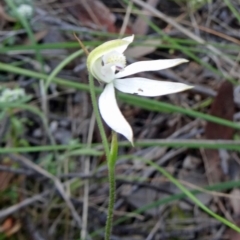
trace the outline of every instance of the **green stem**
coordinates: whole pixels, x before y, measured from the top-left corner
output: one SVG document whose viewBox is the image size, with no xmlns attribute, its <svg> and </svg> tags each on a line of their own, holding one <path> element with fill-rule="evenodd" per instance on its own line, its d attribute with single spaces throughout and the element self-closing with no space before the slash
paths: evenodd
<svg viewBox="0 0 240 240">
<path fill-rule="evenodd" d="M 109 173 L 109 201 L 107 218 L 105 232 L 105 240 L 110 240 L 111 233 L 112 229 L 113 218 L 113 214 L 115 198 L 115 180 L 115 165 L 117 157 L 118 151 L 118 146 L 117 135 L 114 131 L 112 135 L 111 151 L 110 152 L 109 147 L 106 135 L 104 129 L 100 114 L 98 109 L 96 97 L 95 93 L 95 89 L 93 76 L 89 72 L 89 82 L 90 92 L 93 108 L 100 133 L 107 158 L 108 169 Z"/>
<path fill-rule="evenodd" d="M 116 180 L 115 177 L 115 165 L 117 157 L 118 151 L 118 144 L 117 135 L 114 131 L 112 134 L 112 139 L 111 148 L 110 157 L 108 160 L 108 167 L 109 175 L 108 173 L 109 179 L 109 194 L 108 211 L 106 224 L 105 231 L 105 240 L 110 240 L 112 230 L 113 220 L 113 215 L 115 199 Z"/>
<path fill-rule="evenodd" d="M 108 160 L 110 156 L 109 146 L 107 138 L 105 133 L 104 128 L 99 111 L 98 109 L 96 96 L 95 91 L 94 81 L 93 77 L 91 73 L 89 73 L 89 83 L 91 99 L 93 107 L 94 112 L 96 117 L 96 119 L 100 133 L 102 140 L 105 152 L 106 154 Z"/>
</svg>

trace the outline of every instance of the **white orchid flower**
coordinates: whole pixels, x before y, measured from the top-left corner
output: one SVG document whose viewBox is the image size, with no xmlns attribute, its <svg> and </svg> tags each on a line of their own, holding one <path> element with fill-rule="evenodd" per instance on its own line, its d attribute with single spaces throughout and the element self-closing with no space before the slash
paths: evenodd
<svg viewBox="0 0 240 240">
<path fill-rule="evenodd" d="M 89 71 L 95 78 L 101 82 L 106 83 L 105 89 L 101 94 L 98 101 L 100 113 L 102 117 L 109 127 L 113 129 L 114 131 L 123 135 L 133 144 L 133 133 L 131 127 L 120 111 L 116 101 L 115 88 L 122 92 L 144 96 L 153 97 L 180 92 L 192 88 L 192 87 L 185 84 L 162 81 L 150 80 L 150 79 L 138 77 L 123 78 L 133 74 L 146 71 L 156 71 L 172 67 L 188 61 L 184 59 L 158 60 L 144 61 L 136 62 L 127 66 L 126 65 L 126 59 L 123 53 L 134 38 L 134 36 L 130 36 L 125 38 L 106 42 L 94 49 L 89 55 L 87 61 L 87 66 Z"/>
</svg>

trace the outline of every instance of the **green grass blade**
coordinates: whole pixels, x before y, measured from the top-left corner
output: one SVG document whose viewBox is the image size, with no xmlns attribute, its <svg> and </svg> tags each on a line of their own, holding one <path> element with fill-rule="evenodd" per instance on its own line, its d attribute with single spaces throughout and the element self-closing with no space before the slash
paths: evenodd
<svg viewBox="0 0 240 240">
<path fill-rule="evenodd" d="M 206 149 L 224 149 L 231 150 L 240 151 L 240 141 L 210 140 L 196 140 L 192 139 L 188 140 L 180 139 L 182 140 L 174 139 L 169 140 L 167 139 L 160 139 L 156 140 L 144 141 L 139 141 L 135 142 L 135 147 L 153 147 L 151 146 L 166 147 L 176 148 L 183 147 L 193 149 L 205 148 Z M 65 145 L 48 145 L 27 147 L 15 148 L 0 148 L 0 154 L 9 153 L 19 153 L 31 152 L 54 151 L 59 151 L 76 150 L 81 148 L 85 148 L 88 146 L 85 144 L 81 144 L 77 144 Z M 130 147 L 131 145 L 129 142 L 125 141 L 123 142 L 119 142 L 119 147 Z M 102 147 L 101 143 L 91 145 L 94 147 Z M 102 151 L 98 151 L 99 155 L 103 153 Z M 97 153 L 95 148 L 93 151 Z"/>
<path fill-rule="evenodd" d="M 161 112 L 164 111 L 181 113 L 192 117 L 199 118 L 219 124 L 227 126 L 236 129 L 240 130 L 240 124 L 206 114 L 196 111 L 190 109 L 186 109 L 166 103 L 161 102 L 151 99 L 139 97 L 137 96 L 120 93 L 119 95 L 120 99 L 124 100 L 124 102 L 137 106 L 141 107 L 145 109 L 157 112 Z M 38 79 L 42 79 L 46 80 L 48 77 L 47 75 L 16 67 L 12 66 L 8 64 L 0 63 L 0 70 L 18 74 L 36 78 Z M 89 88 L 87 84 L 82 84 L 59 78 L 53 78 L 54 82 L 60 85 L 85 91 L 89 91 Z M 101 93 L 101 88 L 95 88 L 96 93 Z"/>
<path fill-rule="evenodd" d="M 63 68 L 73 60 L 78 57 L 82 55 L 83 54 L 83 50 L 81 50 L 83 49 L 79 50 L 73 53 L 62 61 L 60 62 L 58 66 L 54 69 L 46 80 L 45 89 L 46 90 L 47 90 L 53 79 Z"/>
<path fill-rule="evenodd" d="M 224 0 L 225 3 L 236 18 L 237 18 L 240 24 L 240 15 L 238 10 L 236 10 L 236 9 L 233 5 L 230 0 Z"/>
<path fill-rule="evenodd" d="M 151 161 L 146 161 L 148 164 L 152 166 L 168 179 L 171 182 L 175 185 L 187 196 L 200 208 L 211 216 L 213 217 L 227 226 L 238 232 L 240 232 L 240 228 L 234 224 L 223 217 L 215 213 L 207 207 L 186 188 L 176 179 L 163 168 Z"/>
</svg>

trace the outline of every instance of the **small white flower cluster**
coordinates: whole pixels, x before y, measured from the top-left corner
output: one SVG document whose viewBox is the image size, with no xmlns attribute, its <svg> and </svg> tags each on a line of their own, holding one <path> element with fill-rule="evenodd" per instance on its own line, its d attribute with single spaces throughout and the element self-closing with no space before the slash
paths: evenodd
<svg viewBox="0 0 240 240">
<path fill-rule="evenodd" d="M 18 100 L 25 96 L 26 96 L 25 91 L 24 89 L 20 88 L 16 89 L 12 89 L 6 88 L 7 89 L 3 89 L 0 94 L 0 102 L 13 102 Z"/>
<path fill-rule="evenodd" d="M 21 4 L 17 9 L 18 14 L 22 16 L 23 17 L 28 18 L 32 17 L 33 13 L 33 7 L 31 5 L 25 4 Z"/>
</svg>

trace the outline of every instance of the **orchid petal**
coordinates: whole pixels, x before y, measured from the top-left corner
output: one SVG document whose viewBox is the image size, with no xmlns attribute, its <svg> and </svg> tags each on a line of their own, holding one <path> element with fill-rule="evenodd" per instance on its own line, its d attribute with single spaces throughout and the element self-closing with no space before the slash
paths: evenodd
<svg viewBox="0 0 240 240">
<path fill-rule="evenodd" d="M 120 111 L 116 101 L 115 92 L 115 91 L 113 83 L 108 83 L 99 98 L 99 106 L 100 112 L 102 117 L 109 127 L 113 129 L 114 131 L 119 133 L 123 135 L 133 144 L 133 134 L 132 129 Z"/>
<path fill-rule="evenodd" d="M 124 70 L 121 71 L 116 74 L 116 78 L 120 78 L 124 77 L 137 73 L 147 71 L 156 71 L 165 69 L 173 67 L 182 63 L 188 62 L 188 60 L 184 59 L 172 59 L 168 60 L 158 60 L 142 61 L 136 62 L 125 67 Z"/>
<path fill-rule="evenodd" d="M 91 72 L 94 77 L 98 80 L 102 82 L 108 83 L 112 81 L 115 77 L 115 66 L 102 66 L 101 59 L 101 57 L 99 60 L 98 58 L 92 68 L 92 72 Z"/>
<path fill-rule="evenodd" d="M 134 35 L 130 35 L 132 36 L 129 36 L 121 39 L 123 40 L 131 43 L 131 41 L 132 43 L 134 39 Z"/>
<path fill-rule="evenodd" d="M 114 80 L 114 86 L 120 91 L 125 93 L 136 94 L 143 96 L 153 97 L 158 96 L 179 92 L 192 88 L 191 86 L 181 83 L 177 83 L 164 81 L 160 81 L 152 80 L 145 78 L 126 78 L 124 79 L 118 79 Z"/>
<path fill-rule="evenodd" d="M 123 53 L 131 42 L 133 41 L 134 37 L 134 35 L 132 35 L 132 36 L 121 39 L 113 40 L 106 42 L 95 48 L 88 56 L 87 61 L 87 65 L 88 69 L 92 74 L 92 70 L 94 63 L 95 65 L 96 60 L 100 58 L 104 55 L 109 53 L 112 51 L 116 51 L 119 53 Z"/>
</svg>

